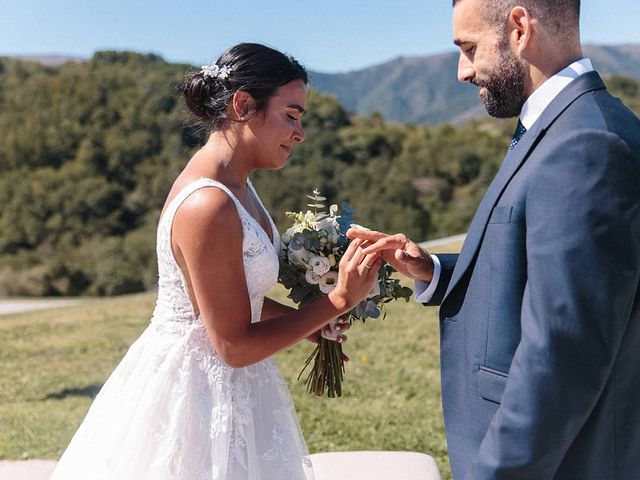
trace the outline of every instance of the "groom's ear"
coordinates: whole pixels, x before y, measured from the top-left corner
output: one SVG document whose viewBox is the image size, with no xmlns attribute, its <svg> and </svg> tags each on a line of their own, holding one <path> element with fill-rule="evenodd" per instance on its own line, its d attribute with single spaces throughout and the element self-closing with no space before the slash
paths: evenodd
<svg viewBox="0 0 640 480">
<path fill-rule="evenodd" d="M 247 120 L 255 113 L 256 107 L 255 101 L 251 94 L 245 91 L 239 90 L 234 93 L 231 103 L 232 112 L 235 119 L 241 121 Z"/>
<path fill-rule="evenodd" d="M 523 57 L 525 52 L 529 46 L 534 30 L 535 19 L 527 9 L 523 7 L 517 6 L 512 9 L 509 14 L 507 24 L 507 33 L 514 52 L 518 52 L 518 56 Z"/>
</svg>

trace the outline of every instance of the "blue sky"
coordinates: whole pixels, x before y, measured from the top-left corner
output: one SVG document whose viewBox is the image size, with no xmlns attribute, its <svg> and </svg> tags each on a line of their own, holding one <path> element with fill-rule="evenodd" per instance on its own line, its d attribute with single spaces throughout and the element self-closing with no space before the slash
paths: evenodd
<svg viewBox="0 0 640 480">
<path fill-rule="evenodd" d="M 88 57 L 98 49 L 127 49 L 160 54 L 167 60 L 200 64 L 209 62 L 230 45 L 243 41 L 255 41 L 269 44 L 294 55 L 312 70 L 328 72 L 350 71 L 401 56 L 427 55 L 452 50 L 451 35 L 451 0 L 314 0 L 30 0 L 0 0 L 0 54 L 65 54 Z M 616 44 L 621 43 L 640 43 L 640 0 L 582 0 L 582 43 Z"/>
</svg>

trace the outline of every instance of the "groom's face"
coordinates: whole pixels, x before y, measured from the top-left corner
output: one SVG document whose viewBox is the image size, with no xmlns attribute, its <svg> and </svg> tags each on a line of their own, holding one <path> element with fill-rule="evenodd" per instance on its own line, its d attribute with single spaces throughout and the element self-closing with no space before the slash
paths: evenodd
<svg viewBox="0 0 640 480">
<path fill-rule="evenodd" d="M 462 82 L 471 82 L 480 88 L 480 97 L 489 115 L 501 118 L 518 116 L 526 99 L 526 70 L 523 62 L 517 58 L 511 49 L 505 32 L 490 24 L 481 0 L 462 0 L 454 6 L 453 17 L 454 43 L 461 49 L 458 68 L 458 79 Z"/>
</svg>

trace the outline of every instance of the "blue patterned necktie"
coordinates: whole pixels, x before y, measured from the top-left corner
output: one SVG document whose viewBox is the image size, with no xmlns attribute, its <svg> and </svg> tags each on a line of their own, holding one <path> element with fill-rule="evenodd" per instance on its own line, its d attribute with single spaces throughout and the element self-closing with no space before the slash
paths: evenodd
<svg viewBox="0 0 640 480">
<path fill-rule="evenodd" d="M 518 120 L 518 123 L 512 139 L 511 143 L 509 147 L 509 150 L 511 150 L 515 147 L 526 132 L 527 130 L 521 122 L 522 121 Z"/>
</svg>

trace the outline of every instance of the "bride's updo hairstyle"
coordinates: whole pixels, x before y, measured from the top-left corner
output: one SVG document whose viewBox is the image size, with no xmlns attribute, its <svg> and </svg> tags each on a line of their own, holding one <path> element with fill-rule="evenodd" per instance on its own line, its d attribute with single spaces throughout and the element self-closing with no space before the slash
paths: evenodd
<svg viewBox="0 0 640 480">
<path fill-rule="evenodd" d="M 219 130 L 227 120 L 227 106 L 235 93 L 240 90 L 248 93 L 254 98 L 257 113 L 267 106 L 270 98 L 275 95 L 278 88 L 294 80 L 301 80 L 306 84 L 309 79 L 305 70 L 295 59 L 267 46 L 253 43 L 242 43 L 232 47 L 220 56 L 214 65 L 204 66 L 199 70 L 187 75 L 179 87 L 189 109 L 206 126 L 212 130 Z"/>
</svg>

